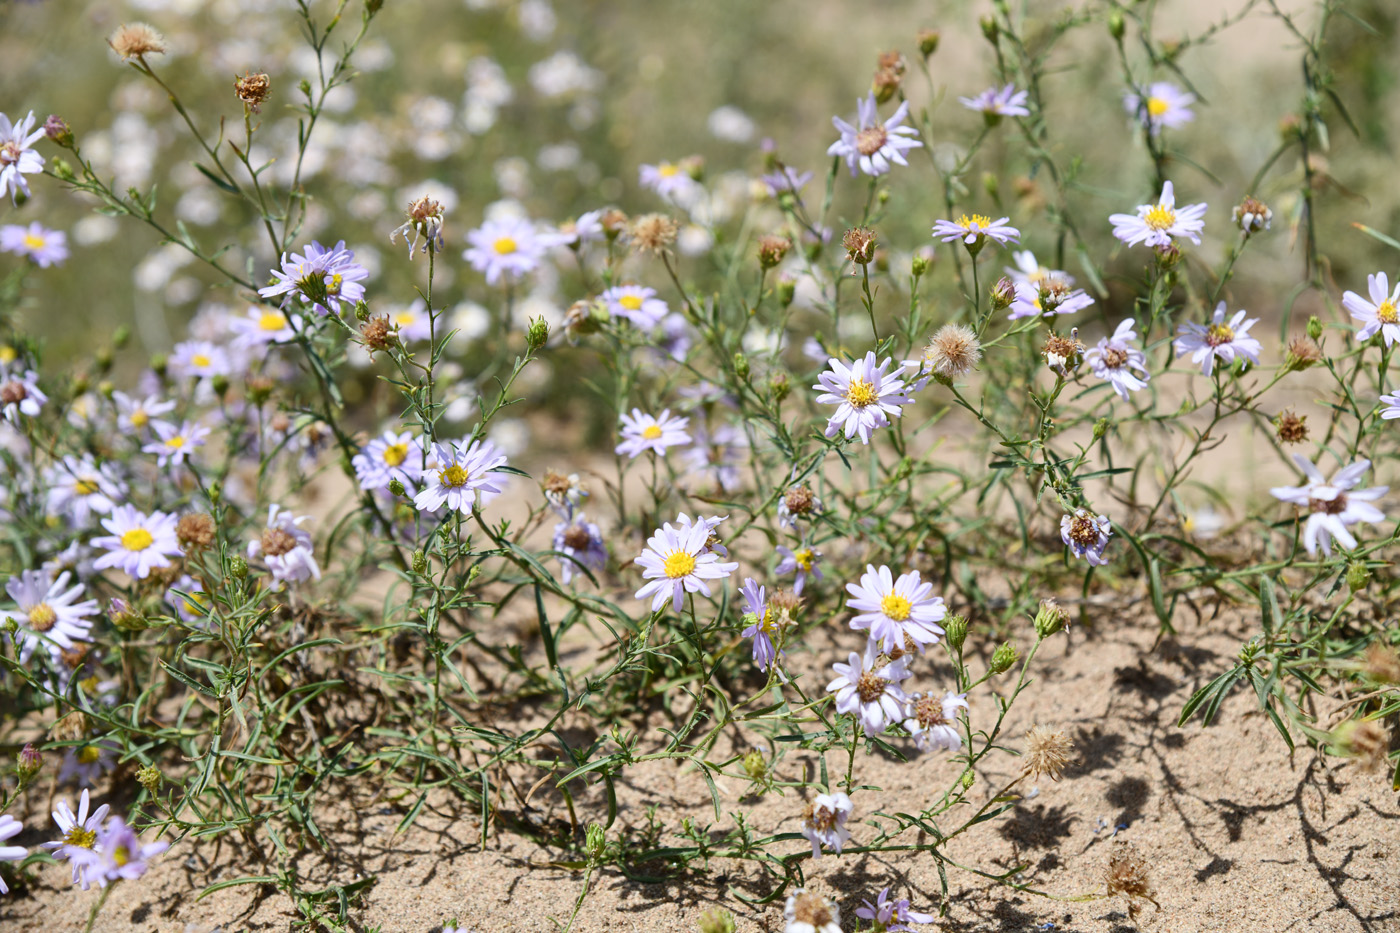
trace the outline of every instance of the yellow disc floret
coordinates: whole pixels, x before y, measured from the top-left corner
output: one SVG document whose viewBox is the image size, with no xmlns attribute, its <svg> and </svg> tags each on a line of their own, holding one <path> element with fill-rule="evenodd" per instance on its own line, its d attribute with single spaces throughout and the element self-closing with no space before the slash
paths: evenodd
<svg viewBox="0 0 1400 933">
<path fill-rule="evenodd" d="M 677 579 L 688 576 L 696 569 L 696 558 L 687 552 L 678 550 L 670 553 L 665 559 L 663 567 L 665 573 L 668 578 Z"/>
<path fill-rule="evenodd" d="M 890 593 L 882 598 L 880 606 L 882 613 L 893 621 L 900 622 L 907 620 L 911 614 L 912 604 L 908 599 L 895 593 Z"/>
<path fill-rule="evenodd" d="M 120 539 L 122 547 L 130 551 L 140 551 L 149 547 L 154 543 L 154 539 L 150 532 L 143 528 L 135 528 L 124 533 Z"/>
</svg>

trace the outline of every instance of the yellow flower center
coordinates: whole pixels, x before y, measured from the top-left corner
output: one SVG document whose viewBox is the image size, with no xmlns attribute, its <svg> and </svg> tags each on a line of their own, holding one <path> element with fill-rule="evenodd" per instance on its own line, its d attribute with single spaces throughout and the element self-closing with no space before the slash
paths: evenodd
<svg viewBox="0 0 1400 933">
<path fill-rule="evenodd" d="M 401 444 L 387 445 L 382 455 L 382 459 L 385 464 L 394 467 L 401 465 L 406 459 L 408 455 L 408 444 Z"/>
<path fill-rule="evenodd" d="M 138 408 L 131 413 L 129 417 L 131 424 L 135 427 L 145 427 L 149 422 L 149 414 L 143 410 Z"/>
<path fill-rule="evenodd" d="M 149 547 L 155 542 L 150 532 L 143 528 L 135 528 L 123 534 L 120 539 L 121 545 L 129 551 L 140 551 Z"/>
<path fill-rule="evenodd" d="M 1206 341 L 1210 347 L 1216 347 L 1230 342 L 1235 338 L 1235 333 L 1231 327 L 1223 323 L 1213 324 L 1208 328 L 1206 336 Z"/>
<path fill-rule="evenodd" d="M 26 233 L 23 241 L 26 247 L 33 249 L 40 249 L 46 245 L 46 241 L 44 237 L 30 233 Z"/>
<path fill-rule="evenodd" d="M 643 304 L 643 300 L 640 296 L 634 295 L 626 295 L 617 300 L 620 306 L 628 310 L 635 311 L 639 310 Z"/>
<path fill-rule="evenodd" d="M 63 839 L 65 845 L 88 849 L 92 849 L 96 840 L 96 831 L 86 830 L 82 824 L 77 824 L 66 833 Z"/>
<path fill-rule="evenodd" d="M 674 551 L 664 560 L 664 572 L 668 578 L 677 579 L 687 576 L 693 572 L 696 566 L 696 558 L 685 551 Z"/>
<path fill-rule="evenodd" d="M 343 282 L 343 275 L 335 273 L 327 284 L 327 295 L 339 295 L 341 291 L 341 287 Z"/>
<path fill-rule="evenodd" d="M 463 468 L 460 465 L 454 464 L 447 469 L 440 472 L 440 479 L 443 485 L 454 488 L 458 488 L 463 486 L 468 482 L 469 476 L 468 471 Z"/>
<path fill-rule="evenodd" d="M 99 491 L 99 485 L 96 481 L 88 479 L 78 479 L 74 485 L 74 491 L 77 495 L 84 496 L 91 495 Z"/>
<path fill-rule="evenodd" d="M 900 622 L 905 621 L 909 617 L 912 607 L 910 601 L 904 597 L 894 593 L 890 593 L 881 599 L 881 612 L 893 621 Z"/>
<path fill-rule="evenodd" d="M 186 440 L 183 436 L 177 435 L 170 438 L 165 442 L 167 447 L 174 449 L 180 449 L 184 447 Z"/>
<path fill-rule="evenodd" d="M 661 437 L 663 433 L 662 429 L 658 425 L 652 424 L 643 429 L 642 433 L 642 437 L 649 440 L 654 440 Z"/>
<path fill-rule="evenodd" d="M 30 627 L 37 632 L 45 632 L 52 628 L 57 620 L 56 612 L 46 603 L 41 603 L 32 608 L 28 614 Z"/>
<path fill-rule="evenodd" d="M 416 321 L 416 313 L 409 311 L 403 311 L 395 317 L 396 323 L 402 327 L 411 325 Z"/>
<path fill-rule="evenodd" d="M 496 253 L 500 255 L 508 255 L 514 253 L 517 249 L 517 243 L 512 237 L 501 237 L 496 240 L 493 247 Z"/>
<path fill-rule="evenodd" d="M 95 745 L 85 745 L 78 750 L 75 756 L 77 761 L 81 764 L 88 765 L 96 763 L 100 757 L 100 748 Z"/>
<path fill-rule="evenodd" d="M 1161 98 L 1155 97 L 1149 97 L 1146 104 L 1146 109 L 1149 116 L 1154 118 L 1163 116 L 1170 108 L 1168 102 Z"/>
<path fill-rule="evenodd" d="M 661 177 L 666 178 L 674 177 L 680 173 L 680 168 L 677 164 L 669 163 L 661 163 L 658 167 L 658 173 Z"/>
<path fill-rule="evenodd" d="M 14 361 L 18 355 L 18 351 L 13 347 L 8 345 L 0 346 L 0 363 L 9 363 Z"/>
<path fill-rule="evenodd" d="M 1386 300 L 1379 305 L 1376 310 L 1377 317 L 1380 322 L 1387 324 L 1394 324 L 1400 322 L 1400 314 L 1395 305 L 1391 300 Z"/>
<path fill-rule="evenodd" d="M 124 845 L 119 845 L 114 847 L 112 854 L 113 861 L 119 867 L 126 865 L 130 860 L 130 851 L 128 847 Z"/>
<path fill-rule="evenodd" d="M 1160 204 L 1149 209 L 1143 217 L 1144 222 L 1154 230 L 1166 230 L 1176 223 L 1176 215 L 1173 209 Z"/>
<path fill-rule="evenodd" d="M 212 360 L 208 355 L 200 353 L 202 354 L 195 354 L 192 358 L 192 364 L 197 367 L 203 368 L 211 366 Z"/>
<path fill-rule="evenodd" d="M 780 629 L 776 615 L 769 608 L 765 607 L 762 617 L 758 621 L 758 627 L 765 633 L 771 635 L 776 634 Z"/>
<path fill-rule="evenodd" d="M 966 229 L 971 230 L 975 227 L 979 229 L 984 229 L 991 226 L 992 222 L 987 216 L 975 214 L 970 217 L 964 213 L 958 220 L 958 225 Z"/>
<path fill-rule="evenodd" d="M 264 331 L 271 332 L 279 331 L 285 327 L 287 322 L 284 316 L 276 312 L 269 311 L 262 313 L 259 322 L 259 328 Z"/>
<path fill-rule="evenodd" d="M 815 555 L 811 549 L 800 549 L 794 553 L 794 562 L 806 573 L 811 571 Z"/>
<path fill-rule="evenodd" d="M 854 408 L 862 409 L 878 400 L 878 395 L 872 383 L 863 379 L 856 379 L 851 381 L 847 391 L 847 399 Z"/>
</svg>

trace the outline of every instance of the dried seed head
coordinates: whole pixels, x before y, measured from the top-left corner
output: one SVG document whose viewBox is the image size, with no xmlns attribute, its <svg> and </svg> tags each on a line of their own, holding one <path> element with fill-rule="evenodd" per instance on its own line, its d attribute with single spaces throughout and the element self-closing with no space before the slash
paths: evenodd
<svg viewBox="0 0 1400 933">
<path fill-rule="evenodd" d="M 941 40 L 941 34 L 939 30 L 935 29 L 922 29 L 916 35 L 917 40 L 921 54 L 926 58 L 934 54 Z"/>
<path fill-rule="evenodd" d="M 896 48 L 880 54 L 877 60 L 877 70 L 890 71 L 900 76 L 905 72 L 907 65 L 905 58 Z"/>
<path fill-rule="evenodd" d="M 780 235 L 767 235 L 760 238 L 757 245 L 759 262 L 762 268 L 770 269 L 780 264 L 791 248 L 792 244 L 788 238 Z"/>
<path fill-rule="evenodd" d="M 1272 217 L 1272 211 L 1266 204 L 1252 197 L 1246 197 L 1241 203 L 1233 208 L 1232 214 L 1233 222 L 1247 235 L 1269 229 Z"/>
<path fill-rule="evenodd" d="M 109 46 L 124 60 L 135 58 L 144 60 L 145 54 L 157 54 L 166 52 L 166 41 L 162 34 L 148 24 L 138 22 L 120 25 L 108 40 Z"/>
<path fill-rule="evenodd" d="M 1118 840 L 1114 843 L 1107 867 L 1106 876 L 1108 895 L 1126 895 L 1132 901 L 1139 898 L 1156 903 L 1153 896 L 1147 860 L 1133 844 L 1125 840 Z M 1136 908 L 1130 905 L 1130 911 L 1135 913 Z"/>
<path fill-rule="evenodd" d="M 48 734 L 51 739 L 62 742 L 78 741 L 86 736 L 89 730 L 89 723 L 86 714 L 80 710 L 74 710 L 57 720 L 50 728 Z"/>
<path fill-rule="evenodd" d="M 1365 656 L 1363 669 L 1367 677 L 1375 682 L 1386 684 L 1400 684 L 1400 653 L 1392 647 L 1376 642 L 1368 647 Z"/>
<path fill-rule="evenodd" d="M 605 211 L 598 220 L 603 228 L 606 236 L 611 240 L 625 232 L 629 223 L 629 217 L 622 211 L 614 207 Z"/>
<path fill-rule="evenodd" d="M 1338 727 L 1333 734 L 1333 740 L 1337 749 L 1349 757 L 1355 758 L 1364 772 L 1372 773 L 1386 767 L 1390 744 L 1390 734 L 1388 729 L 1380 720 L 1350 720 Z"/>
<path fill-rule="evenodd" d="M 902 74 L 894 69 L 882 68 L 875 72 L 872 81 L 872 90 L 876 97 L 877 102 L 884 103 L 892 99 L 899 90 L 902 84 Z"/>
<path fill-rule="evenodd" d="M 822 832 L 829 831 L 836 825 L 837 819 L 836 812 L 824 806 L 816 807 L 809 801 L 804 808 L 804 825 Z"/>
<path fill-rule="evenodd" d="M 856 227 L 848 230 L 843 236 L 843 245 L 851 261 L 859 265 L 868 265 L 873 258 L 876 242 L 874 231 L 864 227 Z"/>
<path fill-rule="evenodd" d="M 1077 328 L 1073 328 L 1068 338 L 1051 332 L 1043 348 L 1042 354 L 1050 368 L 1065 377 L 1080 364 L 1085 347 L 1077 338 Z"/>
<path fill-rule="evenodd" d="M 261 105 L 270 94 L 270 80 L 268 75 L 263 73 L 246 73 L 241 77 L 236 78 L 234 87 L 236 95 L 247 107 L 253 113 L 259 113 Z"/>
<path fill-rule="evenodd" d="M 1274 421 L 1280 441 L 1287 444 L 1296 444 L 1305 441 L 1308 437 L 1309 432 L 1306 422 L 1306 415 L 1300 416 L 1290 410 L 1286 410 L 1277 416 Z"/>
<path fill-rule="evenodd" d="M 785 498 L 785 503 L 789 512 L 795 515 L 809 515 L 813 510 L 817 499 L 809 486 L 803 484 L 789 488 Z"/>
<path fill-rule="evenodd" d="M 588 548 L 592 539 L 587 528 L 579 524 L 572 524 L 565 529 L 563 536 L 563 541 L 566 546 L 575 550 L 583 550 Z"/>
<path fill-rule="evenodd" d="M 1027 749 L 1025 757 L 1026 761 L 1025 772 L 1035 777 L 1048 776 L 1053 780 L 1059 780 L 1065 767 L 1075 759 L 1072 742 L 1061 730 L 1051 730 L 1035 725 L 1026 734 Z"/>
<path fill-rule="evenodd" d="M 972 370 L 981 359 L 981 346 L 976 334 L 970 327 L 959 324 L 946 324 L 935 333 L 924 352 L 924 360 L 935 373 L 950 379 L 964 375 Z"/>
<path fill-rule="evenodd" d="M 1322 356 L 1321 349 L 1310 336 L 1302 335 L 1296 335 L 1290 341 L 1286 349 L 1285 364 L 1285 371 L 1299 371 L 1310 367 L 1320 361 Z"/>
<path fill-rule="evenodd" d="M 263 531 L 261 538 L 262 551 L 269 557 L 276 557 L 284 555 L 294 549 L 297 545 L 296 537 L 281 528 L 269 528 Z"/>
<path fill-rule="evenodd" d="M 676 221 L 664 214 L 650 213 L 642 216 L 631 222 L 628 235 L 633 249 L 637 252 L 659 255 L 668 250 L 675 240 L 679 228 Z"/>
<path fill-rule="evenodd" d="M 395 338 L 389 316 L 372 317 L 368 322 L 361 326 L 362 342 L 371 353 L 388 350 L 395 343 Z"/>
<path fill-rule="evenodd" d="M 776 589 L 770 597 L 767 605 L 769 622 L 779 630 L 794 623 L 803 603 L 803 599 L 788 589 Z"/>
<path fill-rule="evenodd" d="M 791 908 L 792 920 L 797 923 L 808 924 L 814 929 L 819 931 L 830 925 L 839 922 L 837 908 L 819 895 L 813 892 L 801 891 L 795 894 Z"/>
<path fill-rule="evenodd" d="M 214 542 L 216 531 L 214 521 L 210 515 L 202 513 L 186 514 L 180 518 L 176 530 L 177 540 L 183 549 L 187 551 L 209 547 Z"/>
</svg>

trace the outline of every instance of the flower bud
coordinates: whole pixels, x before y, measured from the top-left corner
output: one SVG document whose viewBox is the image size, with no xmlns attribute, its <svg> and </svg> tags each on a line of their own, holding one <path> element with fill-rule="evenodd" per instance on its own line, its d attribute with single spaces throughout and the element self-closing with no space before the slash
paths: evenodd
<svg viewBox="0 0 1400 933">
<path fill-rule="evenodd" d="M 1321 338 L 1323 331 L 1323 326 L 1317 316 L 1315 315 L 1309 317 L 1306 329 L 1307 336 L 1315 342 Z"/>
<path fill-rule="evenodd" d="M 930 260 L 925 256 L 916 253 L 911 260 L 911 273 L 913 277 L 918 278 L 922 277 L 929 271 L 931 264 Z"/>
<path fill-rule="evenodd" d="M 1093 438 L 1095 441 L 1100 440 L 1105 436 L 1110 426 L 1108 417 L 1102 417 L 1095 422 L 1093 429 Z"/>
<path fill-rule="evenodd" d="M 604 828 L 599 823 L 590 823 L 586 829 L 585 846 L 585 854 L 590 864 L 594 866 L 601 864 L 606 854 L 606 837 Z"/>
<path fill-rule="evenodd" d="M 164 380 L 167 374 L 168 358 L 165 354 L 157 353 L 152 355 L 150 362 L 150 366 L 157 376 Z"/>
<path fill-rule="evenodd" d="M 211 385 L 216 395 L 221 399 L 227 395 L 230 387 L 230 381 L 226 375 L 220 373 L 213 376 L 211 380 Z"/>
<path fill-rule="evenodd" d="M 428 567 L 428 563 L 426 555 L 423 550 L 419 549 L 414 551 L 411 560 L 411 566 L 414 573 L 421 575 L 426 574 Z"/>
<path fill-rule="evenodd" d="M 969 790 L 975 785 L 975 774 L 970 770 L 964 772 L 960 780 L 960 784 L 964 790 Z"/>
<path fill-rule="evenodd" d="M 757 254 L 761 268 L 770 269 L 782 262 L 793 244 L 787 237 L 776 235 L 769 235 L 759 238 L 757 246 Z"/>
<path fill-rule="evenodd" d="M 544 346 L 548 339 L 549 333 L 549 324 L 542 316 L 530 320 L 526 335 L 529 352 L 535 352 Z"/>
<path fill-rule="evenodd" d="M 222 497 L 222 482 L 215 480 L 210 483 L 208 493 L 211 504 L 217 505 L 220 501 Z"/>
<path fill-rule="evenodd" d="M 393 496 L 399 497 L 404 495 L 405 491 L 405 488 L 402 482 L 397 478 L 392 478 L 389 486 L 389 490 Z"/>
<path fill-rule="evenodd" d="M 136 776 L 137 781 L 152 796 L 156 795 L 160 787 L 163 777 L 161 772 L 155 764 L 150 764 L 138 769 Z"/>
<path fill-rule="evenodd" d="M 1018 662 L 1019 656 L 1015 645 L 1011 642 L 1005 642 L 994 651 L 989 663 L 989 671 L 993 674 L 1001 674 L 1008 670 Z"/>
<path fill-rule="evenodd" d="M 1252 197 L 1246 197 L 1241 203 L 1233 208 L 1232 213 L 1233 221 L 1246 236 L 1271 228 L 1272 211 L 1266 204 Z"/>
<path fill-rule="evenodd" d="M 781 307 L 786 308 L 790 306 L 795 296 L 795 290 L 796 284 L 795 280 L 790 277 L 785 276 L 779 280 L 777 288 L 777 296 Z"/>
<path fill-rule="evenodd" d="M 968 632 L 968 623 L 966 618 L 958 613 L 946 617 L 942 622 L 945 632 L 945 639 L 949 647 L 956 652 L 961 652 Z"/>
<path fill-rule="evenodd" d="M 371 315 L 370 310 L 364 299 L 356 302 L 354 309 L 355 318 L 362 323 L 369 322 Z"/>
<path fill-rule="evenodd" d="M 998 312 L 1004 310 L 1010 306 L 1015 298 L 1015 286 L 1009 277 L 1002 276 L 992 288 L 989 295 L 989 300 L 993 311 Z"/>
<path fill-rule="evenodd" d="M 245 559 L 240 555 L 234 554 L 229 561 L 229 573 L 232 578 L 239 581 L 244 580 L 247 576 L 249 568 Z"/>
<path fill-rule="evenodd" d="M 1109 15 L 1107 23 L 1110 36 L 1116 41 L 1121 41 L 1125 33 L 1125 21 L 1121 11 L 1114 9 Z"/>
<path fill-rule="evenodd" d="M 750 367 L 746 357 L 741 351 L 736 351 L 733 360 L 735 373 L 740 380 L 748 381 L 750 374 Z"/>
<path fill-rule="evenodd" d="M 76 177 L 74 171 L 67 161 L 58 157 L 54 157 L 51 163 L 55 176 L 61 180 L 66 182 L 70 182 L 74 181 Z"/>
<path fill-rule="evenodd" d="M 997 44 L 999 37 L 999 25 L 993 16 L 983 16 L 980 20 L 979 24 L 984 37 L 992 44 Z"/>
<path fill-rule="evenodd" d="M 42 769 L 42 756 L 38 749 L 31 743 L 26 743 L 18 754 L 15 769 L 21 789 L 31 783 Z"/>
<path fill-rule="evenodd" d="M 780 402 L 786 399 L 791 391 L 791 384 L 787 373 L 779 371 L 770 374 L 768 385 L 769 391 L 775 401 Z"/>
<path fill-rule="evenodd" d="M 70 127 L 59 115 L 49 115 L 44 124 L 43 129 L 48 139 L 63 148 L 73 148 L 73 135 Z"/>
<path fill-rule="evenodd" d="M 737 928 L 733 914 L 721 908 L 713 908 L 700 916 L 697 923 L 700 933 L 735 933 Z"/>
<path fill-rule="evenodd" d="M 761 752 L 755 749 L 747 752 L 743 760 L 743 766 L 747 775 L 752 782 L 759 783 L 763 782 L 768 775 L 768 767 L 766 759 Z"/>
<path fill-rule="evenodd" d="M 365 12 L 366 18 L 372 18 L 381 10 L 384 4 L 384 0 L 365 0 Z"/>
<path fill-rule="evenodd" d="M 1162 271 L 1169 271 L 1175 268 L 1180 262 L 1182 254 L 1175 241 L 1155 248 L 1157 264 Z"/>
<path fill-rule="evenodd" d="M 921 53 L 926 59 L 935 53 L 939 45 L 941 37 L 940 31 L 936 29 L 923 29 L 918 32 L 917 37 L 918 46 Z"/>
<path fill-rule="evenodd" d="M 1364 562 L 1359 560 L 1349 562 L 1346 573 L 1346 582 L 1351 592 L 1356 592 L 1365 588 L 1371 578 L 1371 572 Z"/>
<path fill-rule="evenodd" d="M 110 601 L 108 607 L 108 617 L 113 626 L 119 630 L 126 632 L 138 632 L 149 628 L 149 621 L 139 609 L 128 604 L 126 600 L 119 597 L 113 597 Z"/>
<path fill-rule="evenodd" d="M 1047 599 L 1041 601 L 1036 615 L 1034 619 L 1034 626 L 1038 637 L 1044 639 L 1068 627 L 1070 620 L 1068 612 L 1058 605 L 1054 599 Z"/>
</svg>

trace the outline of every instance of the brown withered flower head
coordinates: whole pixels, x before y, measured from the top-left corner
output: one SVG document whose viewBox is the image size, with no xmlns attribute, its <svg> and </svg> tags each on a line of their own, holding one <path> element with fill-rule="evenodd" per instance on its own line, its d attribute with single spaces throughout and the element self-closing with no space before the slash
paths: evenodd
<svg viewBox="0 0 1400 933">
<path fill-rule="evenodd" d="M 264 73 L 246 73 L 242 76 L 236 78 L 234 86 L 236 95 L 252 113 L 258 113 L 262 104 L 270 94 L 270 80 L 268 75 Z"/>
<path fill-rule="evenodd" d="M 373 317 L 360 328 L 363 344 L 371 353 L 388 350 L 395 343 L 395 337 L 392 325 L 388 316 Z"/>
<path fill-rule="evenodd" d="M 144 62 L 144 56 L 148 54 L 160 54 L 166 52 L 166 41 L 163 35 L 148 24 L 137 22 L 119 26 L 108 40 L 109 46 L 124 60 L 135 58 Z"/>
<path fill-rule="evenodd" d="M 675 241 L 679 228 L 677 222 L 668 216 L 656 213 L 650 213 L 637 218 L 631 222 L 628 232 L 628 237 L 634 251 L 656 255 L 666 252 Z"/>
<path fill-rule="evenodd" d="M 1279 414 L 1274 420 L 1279 440 L 1286 444 L 1296 444 L 1304 442 L 1309 437 L 1309 430 L 1306 424 L 1306 415 L 1298 415 L 1290 409 Z"/>
<path fill-rule="evenodd" d="M 1148 862 L 1136 846 L 1126 840 L 1117 840 L 1113 845 L 1106 871 L 1107 890 L 1110 896 L 1123 895 L 1129 899 L 1129 912 L 1131 917 L 1136 918 L 1139 899 L 1149 901 L 1160 908 L 1154 898 L 1150 879 Z"/>
<path fill-rule="evenodd" d="M 843 245 L 851 261 L 859 265 L 868 265 L 874 257 L 876 242 L 875 231 L 865 227 L 856 227 L 848 230 L 843 237 Z"/>
<path fill-rule="evenodd" d="M 216 532 L 214 520 L 210 515 L 203 513 L 193 513 L 182 516 L 177 523 L 176 534 L 180 546 L 186 551 L 197 550 L 209 547 L 214 542 Z"/>
<path fill-rule="evenodd" d="M 1036 724 L 1026 734 L 1025 772 L 1035 777 L 1048 776 L 1053 780 L 1059 780 L 1065 767 L 1075 759 L 1072 742 L 1061 730 L 1051 730 Z"/>
<path fill-rule="evenodd" d="M 1322 357 L 1322 350 L 1311 337 L 1304 335 L 1295 335 L 1287 346 L 1285 356 L 1285 370 L 1290 371 L 1298 371 L 1306 369 L 1318 363 Z"/>
<path fill-rule="evenodd" d="M 791 248 L 792 244 L 791 240 L 784 236 L 778 235 L 766 235 L 759 239 L 757 245 L 757 251 L 760 266 L 765 269 L 770 269 L 780 264 Z"/>
<path fill-rule="evenodd" d="M 1068 376 L 1070 372 L 1076 368 L 1082 360 L 1085 347 L 1077 338 L 1077 328 L 1072 328 L 1070 335 L 1067 337 L 1051 333 L 1042 350 L 1042 354 L 1050 368 L 1063 376 Z"/>
</svg>

